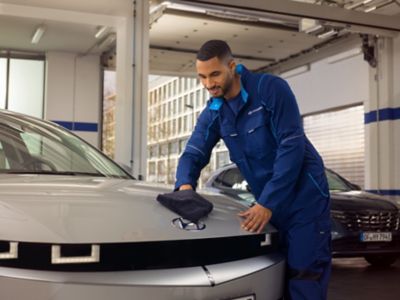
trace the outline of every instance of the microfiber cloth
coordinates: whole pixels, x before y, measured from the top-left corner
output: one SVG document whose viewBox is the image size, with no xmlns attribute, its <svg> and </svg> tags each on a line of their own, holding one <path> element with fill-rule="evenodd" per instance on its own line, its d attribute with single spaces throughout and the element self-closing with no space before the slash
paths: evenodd
<svg viewBox="0 0 400 300">
<path fill-rule="evenodd" d="M 213 208 L 213 204 L 197 193 L 192 190 L 184 190 L 163 194 L 159 194 L 156 199 L 163 205 L 172 211 L 178 214 L 185 219 L 189 220 L 196 223 L 202 218 L 206 216 L 211 212 Z"/>
</svg>

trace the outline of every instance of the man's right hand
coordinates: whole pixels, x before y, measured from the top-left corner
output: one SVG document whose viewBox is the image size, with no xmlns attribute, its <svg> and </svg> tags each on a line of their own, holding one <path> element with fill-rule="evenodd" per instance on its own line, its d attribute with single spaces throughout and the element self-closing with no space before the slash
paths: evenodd
<svg viewBox="0 0 400 300">
<path fill-rule="evenodd" d="M 189 184 L 184 184 L 179 187 L 179 191 L 184 190 L 193 190 L 192 186 Z"/>
</svg>

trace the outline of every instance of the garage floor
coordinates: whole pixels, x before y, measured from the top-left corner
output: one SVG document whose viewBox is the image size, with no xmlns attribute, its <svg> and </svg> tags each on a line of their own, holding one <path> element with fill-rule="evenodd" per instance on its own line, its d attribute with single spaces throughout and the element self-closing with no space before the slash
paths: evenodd
<svg viewBox="0 0 400 300">
<path fill-rule="evenodd" d="M 400 299 L 400 259 L 391 267 L 387 269 L 377 269 L 370 267 L 368 263 L 362 258 L 333 259 L 332 274 L 329 288 L 328 297 L 329 300 L 375 300 L 379 299 L 390 300 L 396 300 Z"/>
</svg>

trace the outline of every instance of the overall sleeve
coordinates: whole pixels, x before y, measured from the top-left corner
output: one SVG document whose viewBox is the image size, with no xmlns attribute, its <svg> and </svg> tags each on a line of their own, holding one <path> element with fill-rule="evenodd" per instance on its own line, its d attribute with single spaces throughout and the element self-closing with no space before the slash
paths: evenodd
<svg viewBox="0 0 400 300">
<path fill-rule="evenodd" d="M 213 115 L 207 107 L 200 115 L 193 132 L 186 145 L 185 149 L 180 158 L 177 169 L 176 176 L 175 191 L 183 184 L 190 184 L 194 189 L 196 188 L 198 179 L 201 171 L 209 162 L 211 153 L 213 148 L 220 138 L 219 132 L 217 129 L 217 121 L 218 114 Z"/>
<path fill-rule="evenodd" d="M 279 209 L 285 206 L 286 202 L 293 198 L 295 191 L 295 186 L 302 167 L 305 150 L 305 140 L 301 117 L 298 108 L 295 97 L 286 81 L 280 78 L 274 78 L 271 82 L 263 87 L 262 95 L 267 102 L 271 113 L 271 128 L 275 137 L 277 145 L 277 150 L 273 167 L 273 174 L 271 180 L 266 183 L 258 199 L 258 203 L 272 210 L 273 213 L 279 211 Z"/>
</svg>

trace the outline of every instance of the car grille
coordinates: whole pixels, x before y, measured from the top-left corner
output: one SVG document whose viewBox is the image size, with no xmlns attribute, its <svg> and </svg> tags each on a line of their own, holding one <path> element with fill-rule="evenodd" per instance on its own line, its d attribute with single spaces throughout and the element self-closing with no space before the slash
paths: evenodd
<svg viewBox="0 0 400 300">
<path fill-rule="evenodd" d="M 399 230 L 400 224 L 400 212 L 394 211 L 367 211 L 363 212 L 355 211 L 354 212 L 348 211 L 332 211 L 332 217 L 337 221 L 343 225 L 350 231 L 356 232 L 361 231 L 395 231 Z"/>
</svg>

